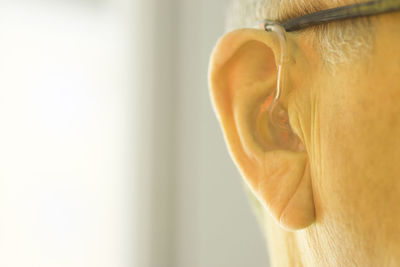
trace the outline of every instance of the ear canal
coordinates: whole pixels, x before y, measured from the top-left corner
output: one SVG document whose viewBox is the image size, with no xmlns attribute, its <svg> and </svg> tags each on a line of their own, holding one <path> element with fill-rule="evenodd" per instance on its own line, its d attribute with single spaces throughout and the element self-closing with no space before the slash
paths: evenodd
<svg viewBox="0 0 400 267">
<path fill-rule="evenodd" d="M 243 29 L 225 35 L 218 43 L 212 55 L 210 65 L 210 92 L 217 116 L 221 124 L 228 147 L 234 160 L 246 182 L 254 194 L 277 222 L 284 228 L 292 230 L 301 229 L 309 225 L 315 220 L 310 171 L 308 167 L 308 157 L 302 146 L 300 139 L 295 135 L 290 127 L 285 98 L 288 91 L 281 97 L 279 102 L 274 102 L 277 79 L 280 51 L 279 42 L 275 34 L 251 29 Z"/>
<path fill-rule="evenodd" d="M 260 139 L 269 140 L 264 142 L 263 141 L 266 151 L 271 150 L 278 149 L 287 150 L 295 152 L 300 152 L 304 151 L 304 147 L 300 139 L 294 132 L 290 124 L 288 112 L 282 105 L 282 104 L 277 101 L 274 102 L 274 93 L 271 93 L 263 104 L 260 108 L 257 121 L 258 131 L 263 137 Z"/>
</svg>

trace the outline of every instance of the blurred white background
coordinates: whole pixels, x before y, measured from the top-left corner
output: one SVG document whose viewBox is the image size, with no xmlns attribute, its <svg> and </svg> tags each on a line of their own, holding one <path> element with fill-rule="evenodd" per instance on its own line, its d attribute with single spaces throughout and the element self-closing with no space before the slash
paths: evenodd
<svg viewBox="0 0 400 267">
<path fill-rule="evenodd" d="M 209 100 L 207 86 L 207 68 L 209 55 L 217 39 L 223 34 L 227 0 L 25 0 L 0 1 L 0 261 L 0 266 L 11 267 L 219 267 L 268 266 L 268 259 L 262 235 L 247 202 L 238 173 L 229 157 Z"/>
</svg>

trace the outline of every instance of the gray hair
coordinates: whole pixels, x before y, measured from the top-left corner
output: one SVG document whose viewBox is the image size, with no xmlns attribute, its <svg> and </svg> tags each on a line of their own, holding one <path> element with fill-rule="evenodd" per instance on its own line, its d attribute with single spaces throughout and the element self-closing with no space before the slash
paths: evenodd
<svg viewBox="0 0 400 267">
<path fill-rule="evenodd" d="M 317 26 L 312 29 L 314 41 L 318 42 L 321 55 L 327 66 L 331 67 L 337 64 L 344 63 L 357 59 L 366 54 L 371 49 L 372 39 L 372 34 L 368 34 L 366 25 L 370 23 L 368 19 L 357 19 L 355 20 L 338 22 Z M 325 9 L 349 4 L 350 0 L 333 0 L 329 1 L 323 0 L 247 0 L 233 0 L 228 17 L 227 24 L 228 30 L 252 26 L 257 21 L 265 19 L 281 21 Z M 361 2 L 359 1 L 350 1 L 353 2 Z"/>
</svg>

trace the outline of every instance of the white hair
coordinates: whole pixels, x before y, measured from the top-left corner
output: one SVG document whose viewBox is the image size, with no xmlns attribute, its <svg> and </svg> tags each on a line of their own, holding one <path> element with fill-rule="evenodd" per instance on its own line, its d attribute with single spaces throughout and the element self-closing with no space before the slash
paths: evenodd
<svg viewBox="0 0 400 267">
<path fill-rule="evenodd" d="M 372 34 L 367 32 L 369 20 L 365 19 L 357 19 L 348 21 L 336 22 L 317 26 L 312 29 L 313 36 L 312 40 L 317 41 L 319 45 L 321 55 L 327 66 L 330 66 L 355 60 L 366 54 L 371 49 L 372 39 Z M 236 28 L 240 28 L 252 26 L 258 21 L 265 19 L 281 21 L 321 10 L 344 5 L 349 4 L 350 0 L 333 0 L 329 1 L 323 0 L 233 0 L 228 17 L 227 24 L 229 30 Z M 350 1 L 353 3 L 357 1 Z"/>
</svg>

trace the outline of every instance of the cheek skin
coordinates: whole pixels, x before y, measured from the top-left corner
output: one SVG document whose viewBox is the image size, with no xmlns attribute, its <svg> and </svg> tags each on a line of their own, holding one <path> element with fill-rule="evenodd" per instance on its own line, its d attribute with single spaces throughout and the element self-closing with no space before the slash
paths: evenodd
<svg viewBox="0 0 400 267">
<path fill-rule="evenodd" d="M 400 107 L 400 86 L 393 79 L 393 73 L 377 68 L 368 70 L 360 69 L 358 74 L 353 71 L 322 80 L 333 81 L 324 85 L 312 102 L 317 103 L 315 108 L 311 108 L 308 115 L 310 119 L 309 150 L 313 172 L 313 184 L 318 222 L 314 229 L 310 229 L 310 235 L 329 237 L 324 239 L 319 238 L 319 245 L 315 243 L 316 238 L 311 237 L 313 246 L 322 246 L 329 250 L 333 249 L 339 258 L 370 264 L 375 259 L 381 261 L 381 254 L 387 254 L 388 245 L 400 239 Z M 354 254 L 354 246 L 360 252 L 365 252 Z M 397 68 L 388 66 L 392 71 Z M 369 73 L 364 77 L 362 73 Z M 361 77 L 355 81 L 354 77 Z"/>
<path fill-rule="evenodd" d="M 297 89 L 292 98 L 289 107 L 296 118 L 292 120 L 299 132 L 309 155 L 317 222 L 305 231 L 296 235 L 299 249 L 304 249 L 303 258 L 307 266 L 399 266 L 400 258 L 400 93 L 400 54 L 394 42 L 400 43 L 400 34 L 397 41 L 393 37 L 393 29 L 386 27 L 387 32 L 383 31 L 377 34 L 377 40 L 384 40 L 375 44 L 374 53 L 366 60 L 350 66 L 341 66 L 335 74 L 321 73 L 318 68 L 307 72 L 298 70 L 294 78 Z M 317 78 L 309 73 L 318 73 Z"/>
</svg>

